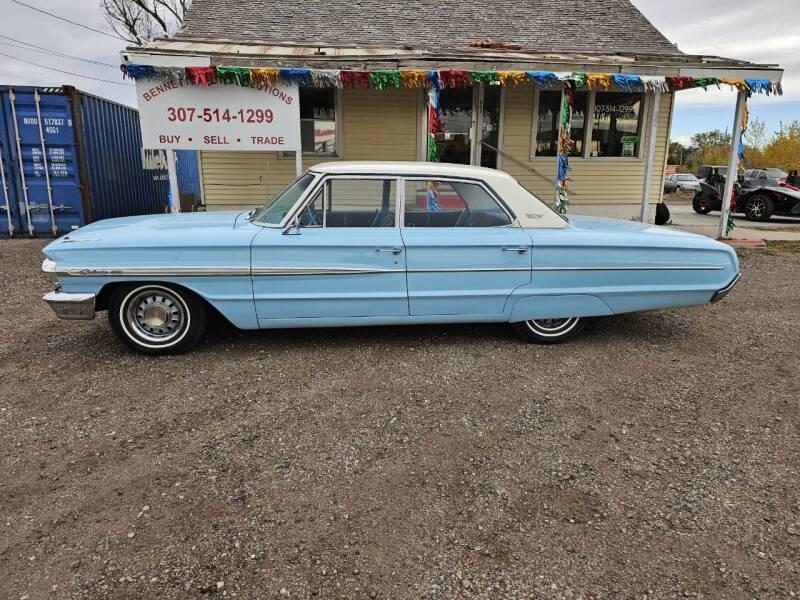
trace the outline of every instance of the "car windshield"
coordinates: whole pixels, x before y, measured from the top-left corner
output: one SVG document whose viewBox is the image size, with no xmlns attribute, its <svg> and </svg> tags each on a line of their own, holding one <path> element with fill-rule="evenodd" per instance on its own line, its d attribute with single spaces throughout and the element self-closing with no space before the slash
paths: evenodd
<svg viewBox="0 0 800 600">
<path fill-rule="evenodd" d="M 279 225 L 297 201 L 313 182 L 316 177 L 310 173 L 306 173 L 297 179 L 273 199 L 260 208 L 253 214 L 251 218 L 254 222 L 271 225 Z"/>
<path fill-rule="evenodd" d="M 695 176 L 691 175 L 681 175 L 677 178 L 681 181 L 693 181 L 696 179 Z"/>
</svg>

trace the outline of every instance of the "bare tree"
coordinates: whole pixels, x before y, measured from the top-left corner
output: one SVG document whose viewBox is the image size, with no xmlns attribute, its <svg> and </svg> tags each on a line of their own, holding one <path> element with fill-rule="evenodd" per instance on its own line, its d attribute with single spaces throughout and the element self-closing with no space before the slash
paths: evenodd
<svg viewBox="0 0 800 600">
<path fill-rule="evenodd" d="M 100 5 L 104 12 L 108 22 L 116 33 L 131 43 L 139 45 L 159 37 L 173 35 L 180 27 L 192 0 L 100 0 Z"/>
</svg>

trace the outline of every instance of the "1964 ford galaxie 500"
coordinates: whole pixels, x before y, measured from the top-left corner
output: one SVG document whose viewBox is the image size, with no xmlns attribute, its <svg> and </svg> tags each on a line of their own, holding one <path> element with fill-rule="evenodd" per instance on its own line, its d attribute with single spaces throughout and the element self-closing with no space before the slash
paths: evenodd
<svg viewBox="0 0 800 600">
<path fill-rule="evenodd" d="M 60 318 L 92 319 L 97 311 L 107 310 L 113 331 L 133 349 L 150 354 L 176 353 L 190 348 L 203 336 L 210 311 L 215 311 L 241 329 L 469 322 L 509 322 L 526 341 L 561 342 L 578 333 L 587 317 L 707 303 L 724 297 L 740 277 L 737 258 L 732 248 L 707 238 L 635 222 L 574 216 L 562 218 L 505 173 L 489 169 L 429 163 L 341 162 L 315 166 L 263 207 L 253 211 L 143 216 L 100 221 L 71 233 L 46 246 L 43 269 L 57 279 L 56 290 L 43 296 Z"/>
</svg>

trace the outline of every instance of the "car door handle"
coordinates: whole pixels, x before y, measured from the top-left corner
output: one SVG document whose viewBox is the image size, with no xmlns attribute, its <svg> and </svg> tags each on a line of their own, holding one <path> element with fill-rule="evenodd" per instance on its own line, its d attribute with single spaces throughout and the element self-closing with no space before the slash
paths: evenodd
<svg viewBox="0 0 800 600">
<path fill-rule="evenodd" d="M 504 247 L 501 249 L 505 252 L 516 252 L 520 254 L 524 254 L 528 251 L 528 247 Z"/>
<path fill-rule="evenodd" d="M 376 248 L 376 252 L 387 252 L 391 253 L 395 255 L 399 255 L 403 250 L 402 248 L 398 247 L 393 247 L 389 248 Z"/>
</svg>

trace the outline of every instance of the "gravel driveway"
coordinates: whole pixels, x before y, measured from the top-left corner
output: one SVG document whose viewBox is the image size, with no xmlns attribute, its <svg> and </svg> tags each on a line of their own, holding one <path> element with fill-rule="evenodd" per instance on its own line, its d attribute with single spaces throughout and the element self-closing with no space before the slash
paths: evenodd
<svg viewBox="0 0 800 600">
<path fill-rule="evenodd" d="M 39 299 L 50 283 L 39 273 L 41 241 L 0 241 L 0 598 L 311 598 L 646 598 L 788 598 L 800 591 L 800 254 L 788 252 L 743 256 L 743 280 L 725 302 L 702 307 L 613 317 L 592 322 L 576 342 L 554 347 L 524 345 L 504 326 L 411 327 L 240 333 L 222 327 L 190 355 L 153 359 L 130 354 L 111 335 L 104 315 L 92 322 L 59 322 Z"/>
</svg>

